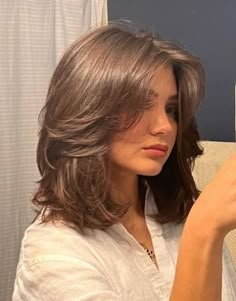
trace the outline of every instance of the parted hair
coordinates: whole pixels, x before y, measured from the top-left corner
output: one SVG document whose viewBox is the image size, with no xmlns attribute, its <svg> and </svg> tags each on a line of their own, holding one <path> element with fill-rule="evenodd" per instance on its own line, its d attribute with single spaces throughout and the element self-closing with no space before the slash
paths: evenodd
<svg viewBox="0 0 236 301">
<path fill-rule="evenodd" d="M 126 22 L 116 22 L 92 30 L 73 43 L 67 50 L 56 67 L 49 86 L 46 103 L 40 114 L 40 128 L 37 152 L 37 162 L 41 177 L 32 201 L 39 213 L 43 208 L 49 208 L 47 214 L 43 214 L 43 222 L 61 220 L 66 222 L 82 232 L 87 228 L 94 229 L 103 229 L 118 222 L 128 209 L 130 200 L 124 205 L 117 202 L 111 195 L 111 174 L 110 145 L 114 136 L 135 125 L 152 101 L 151 82 L 159 67 L 165 65 L 172 68 L 178 88 L 178 130 L 176 142 L 172 151 L 160 174 L 153 176 L 139 176 L 140 185 L 145 181 L 151 188 L 158 208 L 157 221 L 163 224 L 169 222 L 179 223 L 185 220 L 199 192 L 192 177 L 192 168 L 196 157 L 202 154 L 196 122 L 194 115 L 198 106 L 204 95 L 204 70 L 199 59 L 177 43 L 166 40 L 153 33 L 139 30 L 136 26 Z"/>
</svg>

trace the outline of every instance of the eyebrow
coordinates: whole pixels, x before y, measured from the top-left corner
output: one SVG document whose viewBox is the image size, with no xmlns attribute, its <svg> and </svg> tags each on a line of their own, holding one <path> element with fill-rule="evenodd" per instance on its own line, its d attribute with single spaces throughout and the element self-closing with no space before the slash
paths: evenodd
<svg viewBox="0 0 236 301">
<path fill-rule="evenodd" d="M 175 94 L 174 94 L 168 97 L 168 101 L 178 102 L 179 98 L 178 93 L 177 93 Z M 150 93 L 151 97 L 155 97 L 158 98 L 159 96 L 159 94 L 153 90 L 151 89 L 150 88 Z"/>
<path fill-rule="evenodd" d="M 175 95 L 171 95 L 168 99 L 169 101 L 178 102 L 179 99 L 178 94 L 173 94 Z"/>
</svg>

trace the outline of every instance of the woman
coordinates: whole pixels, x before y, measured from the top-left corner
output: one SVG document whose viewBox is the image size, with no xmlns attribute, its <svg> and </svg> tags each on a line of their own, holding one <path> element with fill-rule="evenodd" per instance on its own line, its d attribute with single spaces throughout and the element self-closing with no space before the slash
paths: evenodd
<svg viewBox="0 0 236 301">
<path fill-rule="evenodd" d="M 235 187 L 236 177 L 230 168 L 236 167 L 236 157 L 231 158 L 200 196 L 193 179 L 191 169 L 194 159 L 203 152 L 198 144 L 199 136 L 195 122 L 194 113 L 204 93 L 204 70 L 198 59 L 180 46 L 144 32 L 139 32 L 126 24 L 111 24 L 92 31 L 71 46 L 58 64 L 51 81 L 45 106 L 42 112 L 42 124 L 37 153 L 37 158 L 41 179 L 33 201 L 40 209 L 38 217 L 25 233 L 16 277 L 13 300 L 69 300 L 130 300 L 213 301 L 222 300 L 236 300 L 234 276 L 227 249 L 224 253 L 224 267 L 222 272 L 223 240 L 226 234 L 236 226 L 236 194 Z"/>
</svg>

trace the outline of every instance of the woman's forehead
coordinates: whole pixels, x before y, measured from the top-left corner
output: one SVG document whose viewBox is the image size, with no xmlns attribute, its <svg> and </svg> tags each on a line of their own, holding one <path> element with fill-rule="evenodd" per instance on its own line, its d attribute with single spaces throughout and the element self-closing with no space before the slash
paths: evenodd
<svg viewBox="0 0 236 301">
<path fill-rule="evenodd" d="M 168 94 L 168 98 L 172 100 L 178 99 L 178 91 L 176 81 L 176 79 L 172 68 L 167 66 L 163 66 L 159 68 L 158 68 L 157 72 L 154 75 L 152 79 L 151 88 L 151 93 L 153 96 L 158 98 L 161 94 Z"/>
</svg>

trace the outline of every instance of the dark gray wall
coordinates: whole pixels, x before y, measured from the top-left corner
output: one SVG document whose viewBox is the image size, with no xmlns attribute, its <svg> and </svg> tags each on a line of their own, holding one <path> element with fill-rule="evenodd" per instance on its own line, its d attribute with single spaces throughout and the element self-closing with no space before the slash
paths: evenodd
<svg viewBox="0 0 236 301">
<path fill-rule="evenodd" d="M 156 31 L 166 38 L 174 40 L 179 42 L 201 58 L 206 70 L 207 79 L 206 88 L 206 97 L 199 110 L 197 116 L 201 138 L 211 140 L 234 141 L 234 85 L 236 81 L 236 4 L 235 0 L 220 1 L 218 0 L 178 0 L 108 0 L 108 14 L 110 20 L 122 19 L 128 19 L 146 28 Z"/>
</svg>

